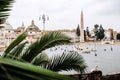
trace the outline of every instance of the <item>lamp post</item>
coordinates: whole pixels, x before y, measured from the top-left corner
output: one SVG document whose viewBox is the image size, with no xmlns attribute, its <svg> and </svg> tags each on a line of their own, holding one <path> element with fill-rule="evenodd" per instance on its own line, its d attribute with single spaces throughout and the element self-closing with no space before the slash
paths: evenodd
<svg viewBox="0 0 120 80">
<path fill-rule="evenodd" d="M 47 15 L 43 14 L 43 15 L 39 17 L 39 20 L 42 20 L 43 26 L 43 34 L 45 31 L 45 22 L 49 20 L 49 17 Z"/>
</svg>

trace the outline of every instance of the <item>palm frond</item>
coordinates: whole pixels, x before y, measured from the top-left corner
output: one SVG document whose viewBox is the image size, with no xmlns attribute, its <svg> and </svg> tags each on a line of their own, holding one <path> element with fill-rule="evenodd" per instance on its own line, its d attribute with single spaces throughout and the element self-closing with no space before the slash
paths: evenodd
<svg viewBox="0 0 120 80">
<path fill-rule="evenodd" d="M 50 32 L 48 33 L 43 36 L 42 37 L 42 38 L 31 45 L 30 46 L 28 49 L 27 51 L 26 49 L 26 51 L 22 58 L 23 59 L 29 62 L 31 62 L 34 58 L 35 57 L 44 50 L 49 48 L 52 47 L 57 46 L 55 45 L 69 44 L 71 39 L 71 38 L 65 35 L 60 32 Z"/>
<path fill-rule="evenodd" d="M 20 44 L 18 43 L 21 43 L 27 36 L 27 34 L 25 32 L 23 33 L 16 38 L 8 47 L 4 52 L 4 53 L 3 57 L 6 57 L 10 52 L 11 51 L 18 45 Z"/>
<path fill-rule="evenodd" d="M 74 79 L 68 76 L 61 75 L 55 72 L 41 68 L 42 67 L 35 66 L 31 64 L 27 63 L 20 62 L 15 60 L 4 58 L 0 58 L 0 76 L 1 80 L 77 80 L 75 79 Z"/>
<path fill-rule="evenodd" d="M 73 70 L 83 73 L 81 72 L 85 72 L 84 71 L 86 68 L 87 67 L 82 56 L 76 52 L 75 51 L 71 51 L 69 52 L 64 53 L 61 55 L 57 55 L 51 58 L 48 65 L 47 69 L 54 70 L 52 71 L 57 71 L 66 70 L 66 71 L 74 69 Z"/>
<path fill-rule="evenodd" d="M 32 62 L 34 65 L 38 65 L 42 67 L 46 66 L 49 61 L 47 60 L 49 60 L 48 55 L 44 52 L 43 52 L 37 56 Z"/>
<path fill-rule="evenodd" d="M 0 24 L 4 22 L 2 21 L 7 18 L 9 15 L 9 11 L 11 11 L 12 4 L 16 1 L 14 0 L 0 0 Z"/>
<path fill-rule="evenodd" d="M 11 52 L 6 55 L 7 58 L 13 58 L 11 59 L 21 60 L 20 57 L 25 49 L 25 46 L 27 42 L 28 44 L 27 40 L 26 42 L 24 42 L 15 47 Z"/>
</svg>

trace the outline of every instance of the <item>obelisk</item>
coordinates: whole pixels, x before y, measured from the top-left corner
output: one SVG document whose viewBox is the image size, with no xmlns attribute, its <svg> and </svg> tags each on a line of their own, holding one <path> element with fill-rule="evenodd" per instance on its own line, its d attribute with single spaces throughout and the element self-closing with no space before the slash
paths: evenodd
<svg viewBox="0 0 120 80">
<path fill-rule="evenodd" d="M 81 27 L 80 32 L 80 42 L 84 42 L 84 24 L 83 15 L 83 11 L 81 11 L 81 15 L 80 18 L 81 16 L 80 21 L 81 26 L 80 29 Z"/>
</svg>

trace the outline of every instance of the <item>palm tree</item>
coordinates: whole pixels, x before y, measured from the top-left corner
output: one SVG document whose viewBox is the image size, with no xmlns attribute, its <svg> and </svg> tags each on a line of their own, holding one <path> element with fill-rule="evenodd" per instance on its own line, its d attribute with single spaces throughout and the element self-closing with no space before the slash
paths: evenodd
<svg viewBox="0 0 120 80">
<path fill-rule="evenodd" d="M 17 39 L 13 41 L 10 45 L 5 51 L 3 56 L 0 60 L 0 77 L 1 79 L 18 80 L 31 80 L 29 79 L 38 80 L 76 80 L 78 79 L 74 79 L 68 76 L 64 76 L 52 71 L 47 70 L 42 68 L 43 67 L 36 66 L 37 64 L 38 66 L 41 62 L 43 66 L 43 63 L 47 62 L 48 57 L 43 53 L 39 54 L 33 61 L 34 62 L 33 64 L 35 63 L 35 65 L 33 65 L 31 64 L 26 60 L 22 58 L 23 55 L 30 47 L 24 51 L 23 49 L 25 48 L 25 44 L 28 44 L 26 43 L 28 42 L 23 40 L 25 39 L 27 35 L 28 34 L 25 33 L 21 34 L 21 35 L 17 37 Z M 62 37 L 62 34 L 54 32 L 50 32 L 52 33 L 46 34 L 46 36 L 49 35 L 49 37 L 53 37 L 53 38 L 57 36 L 53 35 L 55 36 L 52 35 L 56 33 L 60 37 L 61 34 L 61 38 L 55 39 L 53 39 L 54 41 L 51 40 L 49 40 L 53 43 L 55 41 L 57 44 L 57 39 L 58 40 L 61 40 L 58 43 L 59 44 L 61 43 L 59 43 L 62 39 L 63 43 L 62 44 L 66 43 L 67 44 L 71 42 L 67 41 L 71 39 L 67 37 L 65 38 L 64 38 L 65 36 Z M 32 44 L 31 45 L 32 47 L 36 42 Z M 44 37 L 40 39 L 46 40 L 44 38 Z M 40 46 L 37 46 L 38 44 L 35 45 L 38 47 Z M 39 41 L 40 40 L 36 41 L 39 42 Z M 58 45 L 56 44 L 55 44 L 53 45 Z M 49 44 L 48 47 L 50 46 Z M 47 39 L 49 39 L 48 37 Z M 32 54 L 31 55 L 32 57 Z"/>
<path fill-rule="evenodd" d="M 12 4 L 13 2 L 14 4 L 14 0 L 0 0 L 0 24 L 3 23 L 4 19 L 6 19 L 9 15 L 9 11 L 11 10 Z"/>
<path fill-rule="evenodd" d="M 9 46 L 4 52 L 5 52 L 4 57 L 10 57 L 12 58 L 17 57 L 28 62 L 32 62 L 34 59 L 36 57 L 43 51 L 49 48 L 53 47 L 57 45 L 68 44 L 70 44 L 71 37 L 70 39 L 68 36 L 64 35 L 59 32 L 54 32 L 46 33 L 43 37 L 32 44 L 26 49 L 24 51 L 25 46 L 27 42 L 28 41 L 24 41 L 27 36 L 27 35 L 24 31 L 24 33 L 17 37 Z"/>
<path fill-rule="evenodd" d="M 59 72 L 58 71 L 66 70 L 64 71 L 67 71 L 74 70 L 78 72 L 83 73 L 85 72 L 86 65 L 83 58 L 78 52 L 73 51 L 69 51 L 65 53 L 64 53 L 61 55 L 55 55 L 54 57 L 50 58 L 49 63 L 48 63 L 46 68 L 51 70 Z"/>
<path fill-rule="evenodd" d="M 59 44 L 69 43 L 70 38 L 66 37 L 67 38 L 62 37 L 59 33 L 54 35 L 51 32 L 51 35 L 47 35 L 45 38 L 45 36 L 39 40 L 34 43 L 30 46 L 26 50 L 24 49 L 26 44 L 27 44 L 27 41 L 23 41 L 26 37 L 27 36 L 26 33 L 24 33 L 18 37 L 15 41 L 13 41 L 11 45 L 6 49 L 2 58 L 0 58 L 0 78 L 3 80 L 31 80 L 29 79 L 38 80 L 77 80 L 70 77 L 61 75 L 57 73 L 53 72 L 49 70 L 44 69 L 38 66 L 34 66 L 40 64 L 47 63 L 48 59 L 48 57 L 44 54 L 42 54 L 42 51 L 46 49 L 54 46 Z M 11 4 L 15 1 L 13 0 L 0 0 L 0 24 L 3 23 L 4 19 L 5 19 L 9 16 L 9 12 L 11 9 L 10 10 Z M 27 62 L 30 62 L 36 65 L 33 65 Z M 29 56 L 31 55 L 30 59 L 26 57 Z M 48 43 L 46 44 L 45 44 L 46 42 Z M 51 38 L 49 39 L 47 38 Z M 46 40 L 50 40 L 48 41 Z M 42 43 L 43 41 L 44 43 Z M 34 53 L 35 51 L 35 55 Z M 37 61 L 38 59 L 38 63 Z M 54 38 L 55 37 L 57 38 Z M 46 67 L 46 64 L 45 65 Z"/>
<path fill-rule="evenodd" d="M 86 65 L 81 55 L 74 51 L 70 52 L 66 53 L 68 52 L 62 54 L 61 56 L 59 55 L 55 56 L 52 58 L 48 58 L 48 57 L 44 52 L 43 54 L 44 50 L 45 50 L 49 48 L 53 47 L 57 45 L 67 44 L 71 44 L 70 40 L 72 39 L 70 38 L 69 37 L 65 35 L 60 32 L 51 32 L 47 33 L 43 36 L 41 36 L 43 37 L 32 44 L 26 49 L 24 49 L 26 44 L 27 44 L 27 42 L 23 40 L 26 38 L 27 34 L 25 33 L 21 34 L 17 39 L 13 41 L 10 45 L 4 52 L 4 53 L 3 57 L 10 58 L 21 61 L 28 62 L 32 63 L 32 64 L 41 66 L 47 69 L 53 70 L 54 71 L 67 70 L 71 70 L 73 69 L 82 73 L 82 71 L 83 73 L 86 67 Z"/>
<path fill-rule="evenodd" d="M 26 63 L 18 61 L 12 59 L 4 58 L 0 58 L 0 80 L 77 80 L 77 79 L 72 78 L 68 76 L 61 75 L 55 72 L 48 70 L 42 68 L 31 64 L 30 63 Z"/>
</svg>

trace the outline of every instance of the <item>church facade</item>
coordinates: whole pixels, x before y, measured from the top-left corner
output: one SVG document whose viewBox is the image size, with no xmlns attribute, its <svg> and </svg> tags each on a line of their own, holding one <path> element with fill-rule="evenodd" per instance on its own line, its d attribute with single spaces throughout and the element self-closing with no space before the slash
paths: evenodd
<svg viewBox="0 0 120 80">
<path fill-rule="evenodd" d="M 1 50 L 7 47 L 7 45 L 8 47 L 10 43 L 18 36 L 24 32 L 27 32 L 28 35 L 26 39 L 30 44 L 34 42 L 38 39 L 41 38 L 42 35 L 40 34 L 42 34 L 40 29 L 35 25 L 34 21 L 33 19 L 30 26 L 29 26 L 25 29 L 24 23 L 21 24 L 23 25 L 17 28 L 18 29 L 13 29 L 13 27 L 6 21 L 2 24 L 0 24 L 0 50 Z"/>
</svg>

